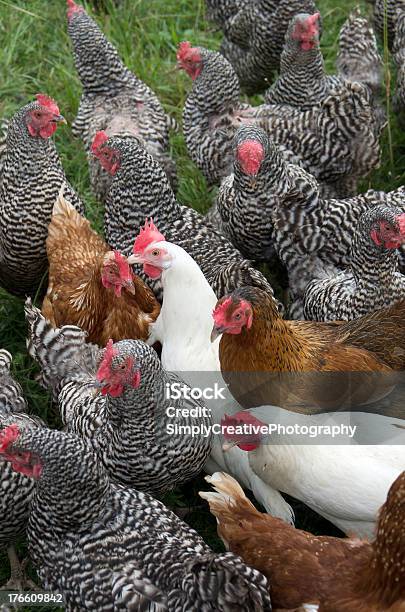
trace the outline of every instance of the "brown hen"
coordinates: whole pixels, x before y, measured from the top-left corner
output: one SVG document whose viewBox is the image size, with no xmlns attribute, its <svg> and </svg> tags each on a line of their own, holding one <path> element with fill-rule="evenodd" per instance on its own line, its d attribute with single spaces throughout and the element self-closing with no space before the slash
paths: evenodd
<svg viewBox="0 0 405 612">
<path fill-rule="evenodd" d="M 284 321 L 280 315 L 273 298 L 257 288 L 244 287 L 219 300 L 213 314 L 215 323 L 212 335 L 212 340 L 222 333 L 219 351 L 221 370 L 235 398 L 246 408 L 271 403 L 302 412 L 318 412 L 324 410 L 353 407 L 368 402 L 374 402 L 385 396 L 401 378 L 394 371 L 405 370 L 405 300 L 391 307 L 369 314 L 350 322 Z M 307 408 L 299 408 L 303 403 Z"/>
<path fill-rule="evenodd" d="M 117 251 L 111 251 L 105 242 L 90 226 L 89 221 L 80 215 L 60 193 L 54 207 L 46 244 L 49 263 L 49 282 L 47 294 L 43 301 L 42 310 L 43 315 L 55 328 L 67 324 L 77 325 L 88 333 L 87 341 L 104 346 L 110 338 L 116 341 L 124 339 L 147 339 L 149 335 L 149 325 L 156 320 L 161 309 L 153 293 L 140 278 L 133 274 L 126 258 Z"/>
<path fill-rule="evenodd" d="M 401 473 L 389 490 L 386 501 L 380 511 L 375 540 L 371 543 L 357 539 L 343 539 L 326 536 L 315 536 L 307 532 L 294 528 L 283 521 L 268 514 L 260 513 L 246 497 L 238 483 L 230 476 L 221 471 L 205 478 L 213 485 L 216 492 L 200 492 L 200 496 L 208 501 L 212 514 L 217 518 L 219 535 L 228 550 L 242 557 L 245 562 L 263 573 L 269 581 L 273 610 L 318 610 L 324 612 L 405 612 L 405 472 Z M 305 604 L 315 604 L 314 607 L 301 607 Z"/>
</svg>

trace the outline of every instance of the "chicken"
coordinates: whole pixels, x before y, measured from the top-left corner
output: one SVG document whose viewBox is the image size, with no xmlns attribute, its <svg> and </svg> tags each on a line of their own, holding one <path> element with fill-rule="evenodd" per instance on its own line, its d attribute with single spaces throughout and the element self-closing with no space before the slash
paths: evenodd
<svg viewBox="0 0 405 612">
<path fill-rule="evenodd" d="M 83 88 L 78 113 L 73 125 L 73 134 L 82 140 L 88 152 L 97 131 L 104 130 L 110 135 L 137 136 L 149 152 L 162 166 L 173 186 L 176 187 L 176 167 L 169 154 L 169 128 L 173 122 L 165 113 L 155 93 L 122 63 L 115 48 L 106 38 L 95 21 L 86 13 L 82 6 L 78 5 L 72 0 L 67 0 L 68 32 L 73 45 L 76 68 Z M 92 188 L 97 198 L 104 202 L 110 183 L 110 177 L 90 155 L 89 166 Z"/>
<path fill-rule="evenodd" d="M 6 149 L 2 156 L 2 162 L 0 186 L 0 285 L 13 294 L 22 296 L 36 292 L 47 268 L 46 245 L 47 228 L 50 220 L 54 203 L 62 185 L 65 184 L 65 193 L 78 212 L 83 213 L 83 205 L 68 183 L 54 144 L 50 138 L 55 131 L 59 123 L 64 122 L 56 102 L 44 94 L 39 94 L 34 102 L 29 103 L 15 113 L 8 126 L 6 141 Z"/>
<path fill-rule="evenodd" d="M 40 365 L 43 385 L 51 389 L 54 397 L 58 402 L 62 420 L 67 430 L 86 439 L 99 456 L 113 481 L 158 495 L 162 494 L 198 475 L 210 453 L 211 439 L 209 426 L 212 420 L 201 403 L 193 399 L 187 386 L 184 393 L 176 399 L 166 391 L 173 386 L 182 387 L 183 381 L 173 373 L 165 372 L 154 350 L 140 340 L 123 340 L 115 344 L 110 339 L 103 353 L 95 345 L 85 344 L 84 334 L 79 328 L 70 325 L 55 329 L 43 318 L 38 310 L 26 303 L 26 315 L 29 326 L 28 346 L 30 354 Z M 190 426 L 205 427 L 204 435 L 194 436 Z M 94 396 L 95 387 L 101 389 L 101 395 Z M 175 429 L 174 425 L 185 426 L 185 430 Z"/>
<path fill-rule="evenodd" d="M 377 98 L 382 93 L 383 73 L 383 61 L 378 49 L 376 38 L 373 30 L 366 19 L 361 16 L 360 8 L 356 7 L 351 13 L 341 29 L 339 35 L 339 45 L 336 66 L 339 76 L 350 81 L 357 81 L 366 84 Z"/>
<path fill-rule="evenodd" d="M 11 461 L 12 469 L 37 478 L 36 491 L 33 499 L 28 528 L 29 552 L 44 588 L 63 594 L 67 611 L 79 610 L 162 610 L 215 611 L 231 612 L 237 607 L 243 612 L 271 610 L 267 581 L 262 574 L 246 566 L 240 558 L 230 553 L 214 554 L 196 532 L 150 495 L 113 484 L 103 464 L 85 442 L 75 435 L 46 429 L 37 432 L 21 431 L 17 424 L 11 424 L 1 435 L 0 452 L 7 461 Z M 29 465 L 21 461 L 22 453 Z"/>
<path fill-rule="evenodd" d="M 233 66 L 243 87 L 248 94 L 254 94 L 266 89 L 273 78 L 274 72 L 279 69 L 280 56 L 283 50 L 284 38 L 289 22 L 294 15 L 301 12 L 315 13 L 316 9 L 313 0 L 260 0 L 231 3 L 226 0 L 206 0 L 209 14 L 224 32 L 224 39 L 221 46 L 221 52 Z"/>
<path fill-rule="evenodd" d="M 387 32 L 387 41 L 389 49 L 392 49 L 395 36 L 395 29 L 398 10 L 405 10 L 405 0 L 369 0 L 370 3 L 374 5 L 374 22 L 375 28 L 382 42 L 384 42 L 385 36 L 385 27 Z"/>
<path fill-rule="evenodd" d="M 200 496 L 208 501 L 211 511 L 218 520 L 218 533 L 229 551 L 241 556 L 246 563 L 260 571 L 268 578 L 273 609 L 292 609 L 306 603 L 316 603 L 313 609 L 326 612 L 351 612 L 355 610 L 362 612 L 399 612 L 405 607 L 405 548 L 403 544 L 405 526 L 403 506 L 405 502 L 405 472 L 402 472 L 391 486 L 384 504 L 380 510 L 374 542 L 315 535 L 295 529 L 279 520 L 259 512 L 247 498 L 235 480 L 225 473 L 217 473 L 205 479 L 213 486 L 215 492 L 200 492 Z"/>
<path fill-rule="evenodd" d="M 363 214 L 354 230 L 350 254 L 350 262 L 348 271 L 340 272 L 332 277 L 314 280 L 308 284 L 304 296 L 304 318 L 322 321 L 351 320 L 381 308 L 393 305 L 400 299 L 405 299 L 405 276 L 398 271 L 398 249 L 405 241 L 405 214 L 401 208 L 387 205 L 378 205 Z"/>
<path fill-rule="evenodd" d="M 292 17 L 285 36 L 285 44 L 281 55 L 279 76 L 266 92 L 265 97 L 266 104 L 284 104 L 304 110 L 319 105 L 327 96 L 332 88 L 340 84 L 339 77 L 326 75 L 323 58 L 319 45 L 319 12 L 312 15 L 301 12 Z"/>
<path fill-rule="evenodd" d="M 296 414 L 271 406 L 260 406 L 225 417 L 220 425 L 227 447 L 235 445 L 247 452 L 251 468 L 272 487 L 301 501 L 349 535 L 371 539 L 374 535 L 379 509 L 386 499 L 389 488 L 403 470 L 405 459 L 403 420 L 379 415 L 359 412 L 324 415 L 310 415 Z M 341 433 L 333 437 L 330 430 L 336 425 Z M 352 429 L 350 435 L 348 423 Z M 327 429 L 323 434 L 321 428 Z"/>
<path fill-rule="evenodd" d="M 315 278 L 323 277 L 326 273 L 335 274 L 341 266 L 349 265 L 353 228 L 361 214 L 382 201 L 402 200 L 403 189 L 387 194 L 372 191 L 347 199 L 321 200 L 316 179 L 299 166 L 287 162 L 264 131 L 254 126 L 242 126 L 236 133 L 234 141 L 234 173 L 223 181 L 217 196 L 217 208 L 220 213 L 225 233 L 244 255 L 259 261 L 268 261 L 274 247 L 288 272 L 291 293 L 294 301 L 290 311 L 294 318 L 302 318 L 302 297 L 308 283 Z"/>
<path fill-rule="evenodd" d="M 18 473 L 14 472 L 11 465 L 0 455 L 0 489 L 2 493 L 0 497 L 0 549 L 7 548 L 11 571 L 10 580 L 2 588 L 13 590 L 36 587 L 24 574 L 23 568 L 18 559 L 14 546 L 14 542 L 25 530 L 28 518 L 30 501 L 34 490 L 34 482 L 25 476 L 24 472 Z M 0 353 L 0 432 L 11 423 L 17 423 L 21 429 L 30 428 L 40 428 L 45 424 L 37 417 L 26 414 L 27 407 L 20 385 L 11 377 L 10 370 L 12 355 L 7 351 L 1 348 Z"/>
<path fill-rule="evenodd" d="M 283 321 L 272 299 L 259 289 L 246 286 L 219 300 L 213 313 L 214 324 L 212 334 L 213 341 L 222 333 L 219 350 L 221 370 L 234 398 L 246 407 L 270 404 L 290 407 L 296 403 L 303 404 L 311 412 L 373 402 L 384 397 L 398 377 L 387 375 L 395 370 L 405 370 L 405 335 L 398 330 L 404 327 L 404 323 L 397 324 L 405 314 L 405 299 L 391 318 L 387 317 L 391 310 L 382 310 L 377 314 L 366 315 L 352 322 L 338 324 L 307 321 Z M 349 373 L 337 376 L 336 372 Z"/>
<path fill-rule="evenodd" d="M 167 238 L 180 245 L 191 254 L 203 271 L 218 297 L 233 288 L 247 284 L 260 287 L 272 294 L 272 289 L 266 278 L 252 266 L 251 262 L 243 258 L 239 252 L 196 211 L 178 203 L 162 169 L 142 147 L 133 139 L 124 139 L 117 137 L 107 139 L 106 134 L 98 134 L 92 150 L 103 166 L 112 174 L 113 178 L 106 202 L 104 226 L 107 242 L 114 248 L 128 256 L 132 250 L 135 231 L 140 229 L 148 218 L 153 218 Z M 160 281 L 146 276 L 139 267 L 138 273 L 160 297 Z"/>
<path fill-rule="evenodd" d="M 90 226 L 89 222 L 76 211 L 61 194 L 55 203 L 46 241 L 49 264 L 49 281 L 48 290 L 42 306 L 43 315 L 57 328 L 65 324 L 77 325 L 88 333 L 87 340 L 104 347 L 110 338 L 116 341 L 130 338 L 146 340 L 149 335 L 149 327 L 159 314 L 160 306 L 152 292 L 139 277 L 133 274 L 125 257 L 117 251 L 110 251 L 108 245 Z"/>
<path fill-rule="evenodd" d="M 245 121 L 255 121 L 256 125 L 265 130 L 277 144 L 281 144 L 296 155 L 300 160 L 302 167 L 313 175 L 320 185 L 322 198 L 347 197 L 357 194 L 357 184 L 360 179 L 365 177 L 375 168 L 379 166 L 381 150 L 379 139 L 384 126 L 380 114 L 375 112 L 373 96 L 367 86 L 356 82 L 342 81 L 338 86 L 331 90 L 328 97 L 317 107 L 304 111 L 290 107 L 274 105 L 262 105 L 250 111 Z"/>
<path fill-rule="evenodd" d="M 163 235 L 153 226 L 148 226 L 137 238 L 134 245 L 134 252 L 129 261 L 141 263 L 148 274 L 161 277 L 163 288 L 163 302 L 160 314 L 152 329 L 149 344 L 159 340 L 162 345 L 162 365 L 166 370 L 181 372 L 188 384 L 192 387 L 214 388 L 216 384 L 220 389 L 220 393 L 206 400 L 206 405 L 211 412 L 214 423 L 219 424 L 227 406 L 234 403 L 219 372 L 218 342 L 210 343 L 210 334 L 212 327 L 211 312 L 216 303 L 216 296 L 199 267 L 189 254 L 181 247 L 165 240 Z M 292 510 L 278 493 L 265 485 L 259 476 L 255 475 L 249 467 L 247 455 L 237 448 L 223 453 L 221 438 L 214 434 L 210 460 L 205 464 L 205 470 L 211 473 L 223 469 L 235 476 L 241 484 L 251 489 L 256 498 L 270 513 L 291 522 Z"/>
<path fill-rule="evenodd" d="M 239 124 L 241 111 L 249 107 L 240 101 L 240 88 L 238 79 L 232 66 L 222 54 L 199 47 L 191 47 L 190 42 L 181 42 L 177 54 L 178 66 L 186 72 L 193 80 L 192 90 L 187 97 L 183 111 L 183 131 L 188 153 L 191 158 L 204 175 L 209 185 L 218 184 L 221 179 L 229 174 L 232 162 L 229 144 L 236 129 Z"/>
</svg>

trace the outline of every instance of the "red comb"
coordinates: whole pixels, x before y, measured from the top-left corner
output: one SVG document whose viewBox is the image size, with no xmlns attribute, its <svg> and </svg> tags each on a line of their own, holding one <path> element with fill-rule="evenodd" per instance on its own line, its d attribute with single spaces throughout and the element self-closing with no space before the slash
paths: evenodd
<svg viewBox="0 0 405 612">
<path fill-rule="evenodd" d="M 218 303 L 212 313 L 213 318 L 216 324 L 220 326 L 226 321 L 226 316 L 225 316 L 227 309 L 231 304 L 232 302 L 232 297 L 228 297 L 223 301 L 219 303 Z"/>
<path fill-rule="evenodd" d="M 221 420 L 221 426 L 225 428 L 228 426 L 234 426 L 244 424 L 251 424 L 257 426 L 265 426 L 266 424 L 254 416 L 248 411 L 240 411 L 235 414 L 230 416 L 225 414 L 224 415 Z M 230 434 L 230 437 L 235 436 L 235 434 Z M 238 437 L 240 440 L 240 435 Z"/>
<path fill-rule="evenodd" d="M 144 227 L 140 229 L 140 234 L 136 237 L 133 249 L 134 254 L 142 254 L 146 248 L 146 247 L 155 242 L 166 241 L 165 237 L 162 235 L 154 224 L 151 218 L 149 223 L 146 219 Z"/>
<path fill-rule="evenodd" d="M 13 424 L 0 431 L 0 454 L 4 454 L 7 453 L 8 446 L 17 440 L 20 434 L 19 427 L 15 424 Z"/>
<path fill-rule="evenodd" d="M 249 175 L 256 175 L 259 171 L 261 163 L 265 156 L 263 145 L 258 141 L 253 139 L 249 139 L 239 144 L 237 151 L 237 158 L 241 165 L 244 172 Z"/>
<path fill-rule="evenodd" d="M 60 115 L 60 111 L 55 101 L 51 98 L 45 94 L 37 94 L 36 97 L 37 102 L 42 106 L 50 110 L 53 114 L 58 115 Z"/>
<path fill-rule="evenodd" d="M 179 45 L 176 57 L 177 57 L 178 62 L 184 59 L 189 53 L 192 48 L 191 43 L 188 41 L 184 41 L 179 44 Z"/>
<path fill-rule="evenodd" d="M 83 7 L 75 3 L 74 0 L 67 0 L 67 16 L 69 20 L 75 13 L 80 13 L 85 12 Z"/>
<path fill-rule="evenodd" d="M 320 13 L 318 12 L 314 14 L 309 16 L 306 20 L 305 23 L 310 27 L 316 26 L 318 25 L 318 21 L 320 17 Z"/>
<path fill-rule="evenodd" d="M 111 372 L 110 371 L 113 358 L 118 355 L 118 350 L 114 347 L 112 338 L 107 343 L 104 351 L 104 355 L 102 360 L 97 371 L 96 377 L 98 381 L 102 381 L 110 376 Z"/>
<path fill-rule="evenodd" d="M 127 258 L 118 251 L 114 251 L 114 258 L 119 270 L 120 276 L 123 279 L 131 279 L 132 281 L 132 272 L 129 264 Z"/>
<path fill-rule="evenodd" d="M 98 150 L 108 139 L 108 137 L 105 131 L 98 131 L 95 136 L 92 143 L 91 148 L 92 153 L 95 154 Z"/>
</svg>

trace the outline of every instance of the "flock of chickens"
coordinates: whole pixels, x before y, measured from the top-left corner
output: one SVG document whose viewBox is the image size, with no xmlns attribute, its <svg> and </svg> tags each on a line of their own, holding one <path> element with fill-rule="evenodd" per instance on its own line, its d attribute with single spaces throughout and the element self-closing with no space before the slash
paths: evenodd
<svg viewBox="0 0 405 612">
<path fill-rule="evenodd" d="M 39 366 L 39 383 L 50 391 L 63 421 L 64 431 L 52 430 L 28 409 L 21 387 L 11 374 L 12 354 L 0 349 L 0 545 L 7 550 L 12 571 L 7 589 L 32 587 L 13 547 L 17 537 L 26 532 L 29 554 L 43 587 L 62 594 L 67 610 L 236 611 L 405 612 L 405 430 L 401 374 L 405 369 L 405 190 L 358 192 L 358 183 L 380 164 L 380 140 L 386 121 L 383 104 L 382 63 L 373 29 L 356 10 L 341 29 L 336 75 L 326 75 L 319 43 L 323 23 L 312 0 L 206 0 L 207 15 L 224 33 L 221 53 L 182 42 L 177 51 L 178 66 L 193 80 L 184 106 L 182 128 L 189 155 L 211 185 L 219 185 L 214 204 L 205 217 L 176 200 L 177 170 L 169 151 L 169 130 L 178 128 L 152 90 L 122 63 L 116 50 L 82 6 L 67 0 L 68 31 L 83 92 L 72 130 L 88 152 L 92 190 L 105 209 L 103 238 L 91 228 L 81 199 L 69 183 L 51 136 L 64 120 L 57 102 L 43 92 L 4 122 L 0 153 L 0 286 L 25 299 L 28 353 Z M 158 498 L 204 471 L 213 491 L 200 492 L 218 522 L 218 532 L 228 552 L 214 554 L 201 537 Z M 289 436 L 263 437 L 259 426 L 282 422 L 310 426 L 328 422 L 330 411 L 349 410 L 350 419 L 364 436 L 359 444 L 299 444 Z M 375 0 L 374 19 L 377 34 L 386 37 L 398 70 L 394 108 L 405 119 L 405 0 Z M 318 536 L 293 528 L 294 514 L 281 492 L 297 498 L 341 529 L 349 538 Z M 281 304 L 257 264 L 282 265 L 288 277 L 288 294 Z M 226 401 L 194 399 L 190 389 L 219 381 L 228 393 Z M 40 310 L 31 302 L 47 272 L 48 286 Z M 250 94 L 264 92 L 264 103 L 256 107 L 242 101 L 241 89 Z M 389 443 L 376 446 L 366 434 L 377 430 Z M 239 485 L 248 489 L 267 512 L 258 512 Z M 165 392 L 176 384 L 189 391 L 173 398 Z M 257 427 L 249 436 L 235 433 L 246 424 Z M 169 423 L 183 428 L 181 435 L 169 435 Z M 193 436 L 193 427 L 204 427 L 210 434 Z M 221 425 L 223 436 L 212 432 L 212 424 Z"/>
</svg>

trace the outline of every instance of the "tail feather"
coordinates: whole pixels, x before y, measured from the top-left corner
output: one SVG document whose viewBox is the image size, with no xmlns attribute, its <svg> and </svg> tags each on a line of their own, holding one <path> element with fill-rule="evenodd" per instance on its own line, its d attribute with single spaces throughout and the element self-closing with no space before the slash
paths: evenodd
<svg viewBox="0 0 405 612">
<path fill-rule="evenodd" d="M 196 555 L 191 563 L 182 584 L 183 589 L 188 595 L 188 601 L 200 601 L 202 610 L 204 602 L 210 602 L 214 609 L 219 609 L 225 612 L 232 612 L 236 610 L 243 612 L 271 612 L 271 605 L 268 582 L 264 575 L 244 563 L 241 558 L 230 552 L 216 555 L 211 554 L 203 555 Z"/>
<path fill-rule="evenodd" d="M 206 476 L 205 480 L 213 486 L 215 492 L 199 492 L 200 497 L 208 501 L 212 513 L 219 519 L 222 512 L 232 509 L 243 509 L 244 512 L 249 511 L 254 513 L 260 515 L 254 506 L 246 497 L 243 490 L 237 481 L 231 476 L 223 472 L 217 472 L 210 476 Z"/>
<path fill-rule="evenodd" d="M 94 376 L 101 354 L 101 349 L 85 342 L 86 334 L 79 327 L 68 325 L 54 329 L 50 323 L 44 318 L 38 308 L 32 305 L 31 299 L 27 298 L 25 305 L 25 313 L 29 328 L 28 333 L 27 346 L 30 356 L 39 364 L 41 371 L 39 381 L 44 387 L 53 390 L 54 400 L 57 398 L 62 381 L 67 382 L 71 380 L 83 380 Z"/>
</svg>

